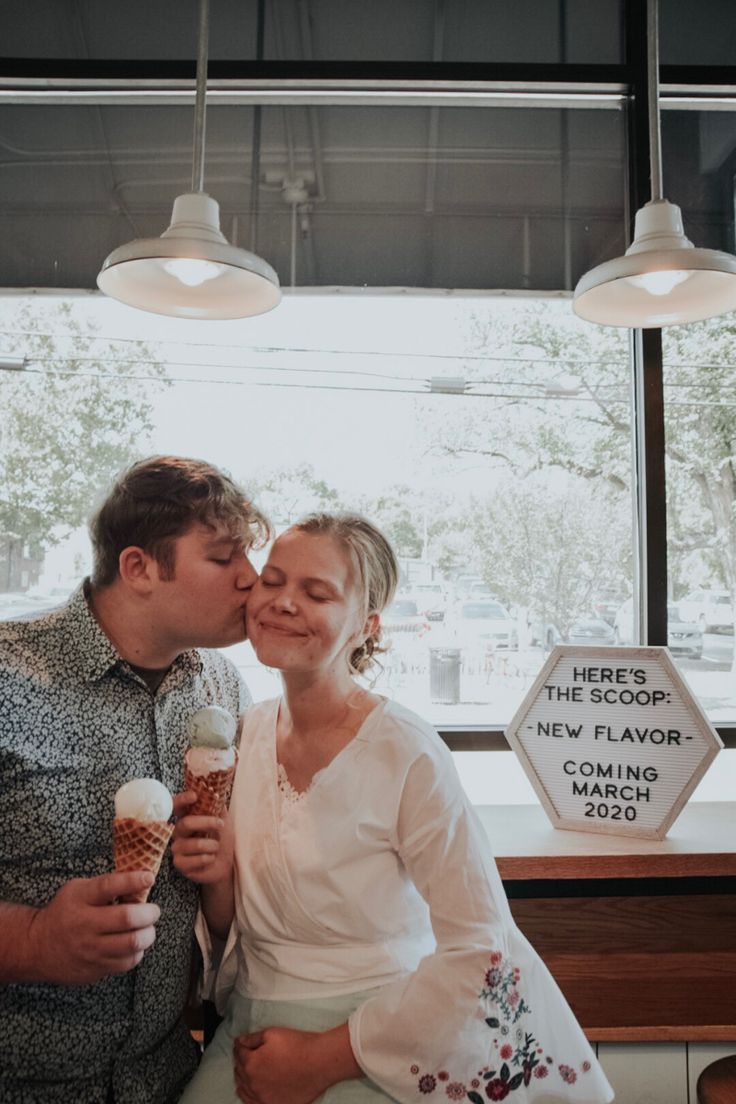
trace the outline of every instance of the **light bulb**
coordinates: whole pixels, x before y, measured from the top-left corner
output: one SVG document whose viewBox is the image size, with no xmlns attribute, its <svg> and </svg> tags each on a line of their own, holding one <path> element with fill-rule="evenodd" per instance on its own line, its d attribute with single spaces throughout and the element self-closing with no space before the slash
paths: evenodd
<svg viewBox="0 0 736 1104">
<path fill-rule="evenodd" d="M 221 265 L 204 260 L 184 258 L 175 258 L 165 262 L 164 266 L 165 270 L 181 282 L 190 287 L 195 287 L 218 276 L 221 271 Z"/>
<path fill-rule="evenodd" d="M 659 270 L 636 276 L 627 277 L 629 283 L 646 291 L 655 296 L 666 296 L 678 285 L 689 279 L 691 273 L 681 270 Z"/>
</svg>

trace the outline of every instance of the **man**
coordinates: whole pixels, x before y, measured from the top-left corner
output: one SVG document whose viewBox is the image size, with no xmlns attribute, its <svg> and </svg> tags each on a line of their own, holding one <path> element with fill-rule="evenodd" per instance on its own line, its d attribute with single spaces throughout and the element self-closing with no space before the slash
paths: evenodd
<svg viewBox="0 0 736 1104">
<path fill-rule="evenodd" d="M 121 476 L 90 524 L 95 569 L 66 606 L 33 620 L 0 624 L 0 1102 L 10 1104 L 170 1104 L 196 1067 L 197 1053 L 182 1017 L 188 991 L 196 894 L 193 884 L 176 873 L 167 854 L 147 904 L 120 904 L 118 899 L 151 882 L 150 874 L 112 872 L 111 827 L 115 790 L 132 777 L 157 777 L 174 793 L 182 791 L 187 719 L 205 704 L 219 704 L 237 717 L 251 700 L 232 663 L 212 650 L 245 639 L 245 606 L 256 575 L 246 553 L 269 535 L 267 522 L 230 478 L 202 461 L 158 456 L 135 465 Z"/>
</svg>

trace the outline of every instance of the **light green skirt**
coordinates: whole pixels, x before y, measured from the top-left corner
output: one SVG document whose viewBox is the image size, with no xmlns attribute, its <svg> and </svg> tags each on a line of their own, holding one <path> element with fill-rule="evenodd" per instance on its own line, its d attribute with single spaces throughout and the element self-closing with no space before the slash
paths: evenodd
<svg viewBox="0 0 736 1104">
<path fill-rule="evenodd" d="M 180 1099 L 180 1104 L 240 1104 L 235 1089 L 233 1070 L 233 1043 L 238 1035 L 272 1026 L 285 1027 L 308 1031 L 325 1031 L 344 1023 L 352 1012 L 368 997 L 375 995 L 376 989 L 341 996 L 303 1001 L 275 1001 L 251 1000 L 233 992 L 229 998 L 225 1017 L 205 1051 L 199 1068 Z M 368 1078 L 362 1078 L 339 1082 L 321 1095 L 315 1104 L 384 1104 L 393 1100 Z"/>
</svg>

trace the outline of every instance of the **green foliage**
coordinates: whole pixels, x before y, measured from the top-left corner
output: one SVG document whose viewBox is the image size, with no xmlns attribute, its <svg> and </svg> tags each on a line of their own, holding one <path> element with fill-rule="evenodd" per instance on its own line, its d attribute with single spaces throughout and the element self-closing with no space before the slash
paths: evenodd
<svg viewBox="0 0 736 1104">
<path fill-rule="evenodd" d="M 312 465 L 305 463 L 289 467 L 263 469 L 243 482 L 258 504 L 271 520 L 278 531 L 289 526 L 308 513 L 325 511 L 333 512 L 345 509 L 337 490 L 316 474 Z"/>
<path fill-rule="evenodd" d="M 540 475 L 520 484 L 509 480 L 488 500 L 474 503 L 472 511 L 472 540 L 483 556 L 485 575 L 505 603 L 528 607 L 541 622 L 553 624 L 564 635 L 576 618 L 589 615 L 596 595 L 606 583 L 624 594 L 630 514 L 622 497 L 578 477 L 570 477 L 563 488 L 551 489 Z"/>
<path fill-rule="evenodd" d="M 143 454 L 151 427 L 151 392 L 165 385 L 162 368 L 142 341 L 121 346 L 97 337 L 94 324 L 83 318 L 71 301 L 62 301 L 51 310 L 29 302 L 3 312 L 2 356 L 24 358 L 24 371 L 0 371 L 0 545 L 28 544 L 36 548 L 48 546 L 79 525 L 89 512 L 90 492 L 103 488 L 117 471 Z M 153 376 L 153 385 L 125 377 L 133 375 Z"/>
<path fill-rule="evenodd" d="M 389 489 L 379 496 L 362 502 L 361 511 L 379 525 L 392 544 L 398 556 L 412 558 L 422 558 L 425 551 L 423 513 L 420 505 L 416 502 L 417 494 L 413 489 L 405 485 L 399 485 Z"/>
<path fill-rule="evenodd" d="M 610 538 L 618 552 L 614 571 L 618 579 L 631 579 L 630 471 L 631 459 L 629 332 L 590 326 L 573 318 L 566 303 L 532 301 L 502 315 L 496 305 L 477 311 L 473 327 L 472 354 L 465 369 L 473 391 L 488 397 L 457 400 L 458 406 L 429 427 L 433 451 L 452 458 L 475 457 L 487 465 L 490 488 L 513 475 L 518 494 L 506 497 L 506 529 L 522 532 L 527 519 L 526 483 L 545 471 L 546 497 L 555 502 L 562 486 L 558 477 L 576 477 L 585 500 L 585 481 L 604 498 L 623 529 L 616 534 L 605 512 L 590 512 L 588 526 L 601 525 L 600 539 Z M 736 592 L 736 393 L 733 386 L 733 352 L 736 322 L 717 319 L 664 331 L 666 444 L 670 589 L 676 599 L 696 583 L 716 582 Z M 573 574 L 577 558 L 566 554 L 580 548 L 580 531 L 571 522 L 556 532 L 561 562 Z M 583 579 L 570 589 L 571 612 L 585 601 L 586 585 Z M 484 577 L 494 580 L 498 565 L 487 560 L 482 566 Z M 530 556 L 541 555 L 538 545 L 528 550 Z M 597 585 L 609 585 L 604 576 Z"/>
<path fill-rule="evenodd" d="M 734 386 L 733 354 L 736 325 L 733 320 L 715 319 L 663 332 L 667 426 L 668 488 L 668 519 L 675 598 L 680 597 L 688 587 L 686 580 L 696 574 L 701 582 L 713 581 L 736 593 L 736 390 Z"/>
</svg>

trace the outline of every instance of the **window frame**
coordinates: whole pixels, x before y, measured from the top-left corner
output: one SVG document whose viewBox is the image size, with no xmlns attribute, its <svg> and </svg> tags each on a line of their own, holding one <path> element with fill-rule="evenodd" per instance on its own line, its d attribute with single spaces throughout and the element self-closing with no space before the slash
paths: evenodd
<svg viewBox="0 0 736 1104">
<path fill-rule="evenodd" d="M 625 112 L 626 216 L 629 241 L 636 210 L 649 199 L 649 110 L 647 93 L 646 0 L 622 0 L 625 61 L 621 64 L 516 64 L 421 62 L 210 61 L 208 69 L 208 102 L 212 104 L 309 105 L 329 104 L 427 106 L 489 106 L 609 107 L 622 103 Z M 632 331 L 631 344 L 632 382 L 631 386 L 635 567 L 634 611 L 640 640 L 647 645 L 667 645 L 667 547 L 663 370 L 661 331 Z M 0 104 L 194 104 L 195 61 L 180 61 L 11 58 L 0 62 Z M 660 66 L 660 101 L 662 109 L 717 108 L 736 109 L 736 67 Z M 509 750 L 501 726 L 472 728 L 446 725 L 439 731 L 452 750 Z M 736 747 L 736 726 L 716 727 L 726 747 Z M 265 5 L 259 4 L 259 18 L 264 19 Z M 262 58 L 262 24 L 258 35 Z"/>
</svg>

